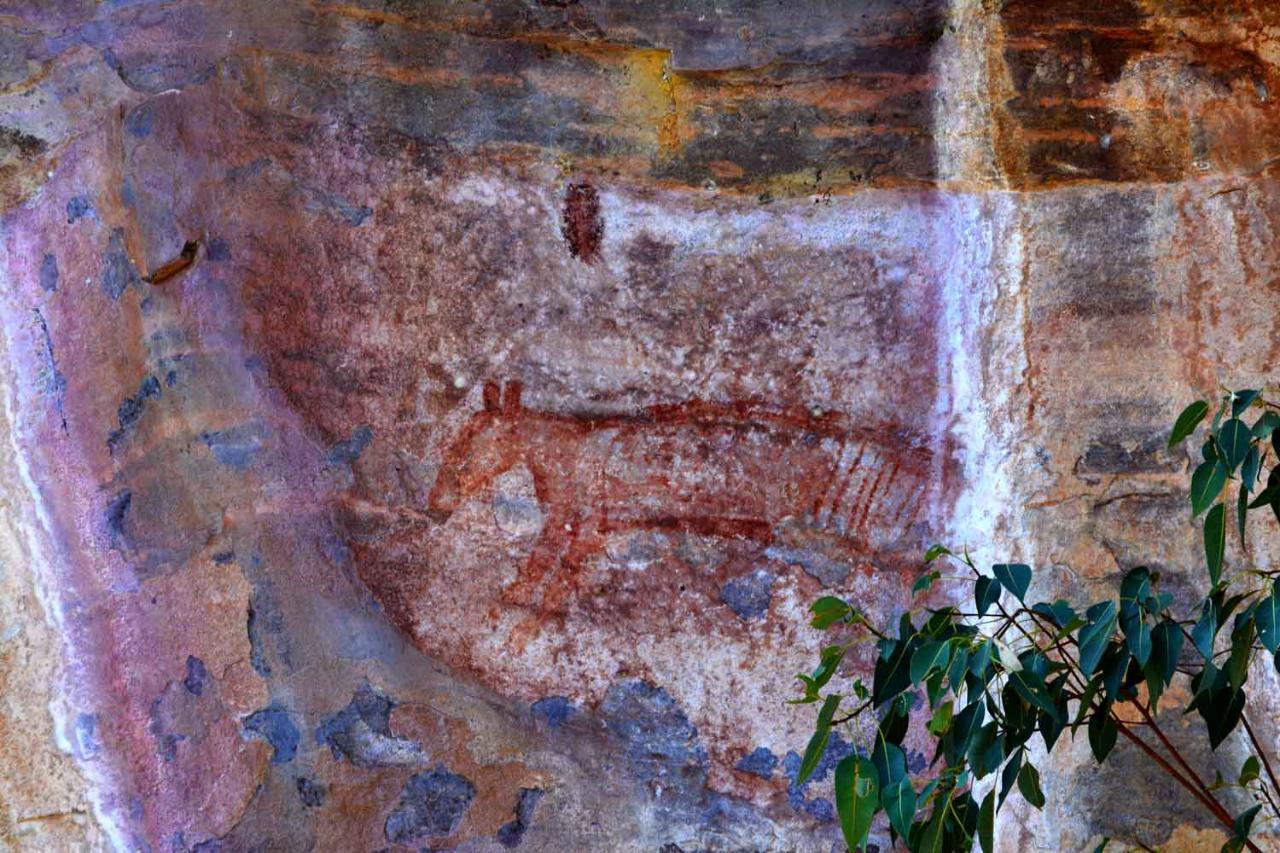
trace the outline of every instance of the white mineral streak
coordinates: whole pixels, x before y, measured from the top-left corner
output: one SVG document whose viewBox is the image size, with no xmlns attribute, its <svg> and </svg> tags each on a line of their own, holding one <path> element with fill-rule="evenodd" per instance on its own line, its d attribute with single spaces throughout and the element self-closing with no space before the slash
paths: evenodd
<svg viewBox="0 0 1280 853">
<path fill-rule="evenodd" d="M 1024 245 L 1018 196 L 997 191 L 968 192 L 968 188 L 1000 185 L 995 142 L 988 52 L 998 24 L 983 8 L 982 0 L 954 0 L 950 13 L 950 25 L 932 56 L 939 89 L 934 102 L 934 144 L 939 182 L 958 193 L 946 197 L 947 215 L 935 223 L 937 257 L 948 259 L 941 287 L 937 358 L 939 391 L 934 410 L 935 431 L 959 450 L 961 488 L 946 526 L 952 549 L 970 547 L 979 569 L 1003 560 L 1035 561 L 1022 532 L 1020 507 L 1029 493 L 1025 474 L 1030 469 L 1028 355 L 1025 337 L 1028 303 L 1023 274 Z M 1038 821 L 1039 816 L 1016 806 L 1003 809 L 998 817 L 997 848 L 1013 851 L 1022 840 L 1018 825 Z M 1002 645 L 998 649 L 1007 667 L 1014 653 Z"/>
</svg>

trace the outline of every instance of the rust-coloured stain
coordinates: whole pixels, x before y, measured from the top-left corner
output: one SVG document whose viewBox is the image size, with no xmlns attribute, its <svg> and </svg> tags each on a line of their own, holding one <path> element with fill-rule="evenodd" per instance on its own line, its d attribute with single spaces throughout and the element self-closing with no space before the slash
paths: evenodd
<svg viewBox="0 0 1280 853">
<path fill-rule="evenodd" d="M 520 384 L 511 382 L 503 391 L 491 384 L 484 388 L 484 408 L 473 416 L 448 448 L 428 502 L 431 513 L 442 520 L 465 501 L 487 489 L 499 475 L 522 463 L 529 469 L 544 516 L 542 531 L 524 567 L 503 596 L 513 604 L 538 604 L 542 614 L 561 612 L 588 558 L 602 549 L 610 532 L 655 529 L 750 540 L 765 545 L 791 543 L 788 526 L 801 524 L 800 542 L 818 539 L 846 560 L 890 553 L 903 539 L 927 501 L 934 454 L 886 430 L 855 426 L 841 413 L 783 412 L 750 402 L 718 403 L 700 401 L 649 407 L 634 413 L 598 417 L 533 410 L 522 405 Z"/>
<path fill-rule="evenodd" d="M 569 185 L 566 192 L 562 217 L 562 233 L 568 244 L 571 254 L 585 263 L 594 263 L 598 256 L 604 228 L 597 191 L 589 183 L 582 182 Z"/>
<path fill-rule="evenodd" d="M 193 263 L 199 248 L 199 240 L 185 242 L 178 256 L 167 262 L 145 277 L 146 281 L 153 285 L 158 285 L 179 274 L 185 270 Z"/>
</svg>

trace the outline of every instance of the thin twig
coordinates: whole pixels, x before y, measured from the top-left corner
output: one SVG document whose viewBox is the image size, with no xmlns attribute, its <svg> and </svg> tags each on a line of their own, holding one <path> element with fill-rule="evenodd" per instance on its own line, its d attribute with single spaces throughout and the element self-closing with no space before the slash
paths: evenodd
<svg viewBox="0 0 1280 853">
<path fill-rule="evenodd" d="M 1217 802 L 1206 799 L 1196 787 L 1182 776 L 1166 759 L 1153 749 L 1112 715 L 1118 731 L 1141 749 L 1145 754 L 1192 794 L 1234 834 L 1234 820 Z M 1254 853 L 1263 853 L 1254 843 L 1246 839 L 1245 844 Z"/>
<path fill-rule="evenodd" d="M 1134 701 L 1133 704 L 1148 722 L 1156 736 L 1183 769 L 1189 778 L 1199 786 L 1207 798 L 1214 802 L 1225 811 L 1225 809 L 1186 761 L 1179 751 L 1174 746 L 1156 723 L 1154 716 L 1150 709 Z"/>
<path fill-rule="evenodd" d="M 1280 785 L 1273 770 L 1269 759 L 1246 716 L 1242 715 L 1242 722 L 1255 751 L 1261 760 L 1273 787 L 1280 793 Z M 1278 809 L 1268 793 L 1267 798 L 1277 816 L 1280 817 L 1280 809 Z"/>
</svg>

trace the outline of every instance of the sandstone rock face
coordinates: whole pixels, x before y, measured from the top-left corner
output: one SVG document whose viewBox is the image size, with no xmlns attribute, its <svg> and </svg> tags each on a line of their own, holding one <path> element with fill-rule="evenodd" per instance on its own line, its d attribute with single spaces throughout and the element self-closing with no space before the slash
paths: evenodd
<svg viewBox="0 0 1280 853">
<path fill-rule="evenodd" d="M 1201 583 L 1196 532 L 1183 514 L 1188 458 L 1164 450 L 1167 424 L 1193 395 L 1269 381 L 1277 358 L 1280 8 L 1264 2 L 883 0 L 797 4 L 516 0 L 467 2 L 18 2 L 0 14 L 0 265 L 4 407 L 0 425 L 0 838 L 18 850 L 839 850 L 828 770 L 858 743 L 835 737 L 815 782 L 793 784 L 812 715 L 783 704 L 824 639 L 803 620 L 809 601 L 832 590 L 886 620 L 906 607 L 921 551 L 933 541 L 968 542 L 985 561 L 1019 557 L 1040 567 L 1038 592 L 1082 600 L 1107 593 L 1127 566 L 1158 565 L 1180 595 Z M 1078 746 L 1054 757 L 1046 811 L 1002 814 L 1002 849 L 1081 849 L 1105 834 L 1188 851 L 1224 840 L 1192 801 L 1126 753 L 1099 776 Z M 1274 545 L 1259 536 L 1228 556 L 1268 564 Z M 870 667 L 870 644 L 851 660 L 851 672 Z"/>
</svg>

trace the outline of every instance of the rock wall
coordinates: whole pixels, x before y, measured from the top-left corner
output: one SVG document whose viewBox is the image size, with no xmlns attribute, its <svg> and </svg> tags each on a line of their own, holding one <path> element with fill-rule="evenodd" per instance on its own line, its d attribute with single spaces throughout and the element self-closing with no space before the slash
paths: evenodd
<svg viewBox="0 0 1280 853">
<path fill-rule="evenodd" d="M 803 3 L 547 0 L 452 2 L 19 2 L 0 11 L 0 269 L 5 388 L 0 583 L 0 828 L 15 850 L 840 850 L 827 771 L 857 738 L 835 738 L 816 782 L 793 784 L 811 715 L 784 704 L 823 640 L 803 622 L 808 602 L 832 589 L 885 620 L 904 608 L 922 549 L 939 538 L 1036 563 L 1045 595 L 1100 596 L 1135 562 L 1158 566 L 1181 595 L 1201 581 L 1195 532 L 1183 512 L 1188 458 L 1163 450 L 1167 424 L 1191 396 L 1270 379 L 1280 290 L 1275 161 L 1280 154 L 1280 9 L 1263 2 L 884 0 Z M 1001 849 L 1082 849 L 1105 834 L 1187 851 L 1224 840 L 1190 800 L 1120 748 L 1115 769 L 1098 776 L 1078 748 L 1054 757 L 1046 812 L 1005 811 Z M 1272 560 L 1266 540 L 1229 550 L 1229 560 Z"/>
</svg>

